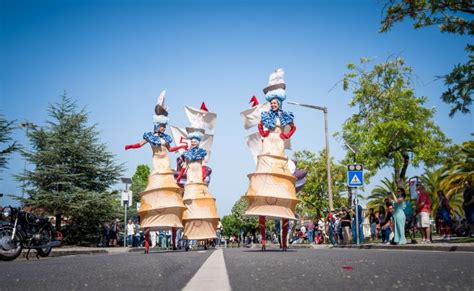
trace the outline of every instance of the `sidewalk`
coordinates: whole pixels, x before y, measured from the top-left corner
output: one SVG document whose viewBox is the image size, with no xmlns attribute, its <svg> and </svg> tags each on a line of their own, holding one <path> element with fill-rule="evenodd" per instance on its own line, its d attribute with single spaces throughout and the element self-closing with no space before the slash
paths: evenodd
<svg viewBox="0 0 474 291">
<path fill-rule="evenodd" d="M 470 252 L 474 252 L 474 240 L 467 238 L 454 238 L 449 241 L 444 241 L 439 238 L 434 238 L 433 243 L 423 244 L 419 243 L 415 244 L 411 243 L 407 243 L 406 245 L 387 245 L 379 243 L 364 243 L 360 245 L 350 244 L 352 245 L 341 245 L 331 246 L 331 248 L 347 248 L 370 249 L 376 249 L 399 250 L 410 250 L 433 251 L 441 251 L 452 252 L 457 251 Z"/>
<path fill-rule="evenodd" d="M 61 246 L 63 247 L 53 248 L 51 253 L 48 257 L 57 257 L 73 255 L 83 255 L 106 254 L 116 254 L 129 252 L 130 250 L 129 248 L 119 247 L 112 248 L 96 247 L 92 247 L 70 246 Z M 30 254 L 30 258 L 35 258 L 36 256 L 35 250 L 31 250 Z M 24 254 L 28 251 L 24 249 L 22 254 Z"/>
</svg>

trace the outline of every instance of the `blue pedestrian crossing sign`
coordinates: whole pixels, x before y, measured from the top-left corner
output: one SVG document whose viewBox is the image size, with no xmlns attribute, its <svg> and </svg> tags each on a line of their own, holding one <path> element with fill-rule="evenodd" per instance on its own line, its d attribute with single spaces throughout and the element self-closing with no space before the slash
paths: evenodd
<svg viewBox="0 0 474 291">
<path fill-rule="evenodd" d="M 348 169 L 347 174 L 347 185 L 350 187 L 359 187 L 363 186 L 363 166 L 358 164 L 353 164 L 355 165 L 348 165 L 347 168 Z"/>
</svg>

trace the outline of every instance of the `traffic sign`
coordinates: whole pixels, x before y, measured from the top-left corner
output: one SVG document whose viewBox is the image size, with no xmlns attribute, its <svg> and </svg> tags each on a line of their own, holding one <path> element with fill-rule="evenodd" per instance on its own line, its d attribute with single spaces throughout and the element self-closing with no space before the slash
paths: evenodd
<svg viewBox="0 0 474 291">
<path fill-rule="evenodd" d="M 358 164 L 354 164 L 356 165 L 348 165 L 347 168 L 348 169 L 347 176 L 347 185 L 350 187 L 358 187 L 363 186 L 364 182 L 363 181 L 363 166 Z"/>
</svg>

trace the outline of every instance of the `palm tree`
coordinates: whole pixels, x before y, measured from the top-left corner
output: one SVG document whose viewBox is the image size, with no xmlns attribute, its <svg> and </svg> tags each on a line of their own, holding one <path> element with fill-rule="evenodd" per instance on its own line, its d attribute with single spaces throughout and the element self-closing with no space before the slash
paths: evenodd
<svg viewBox="0 0 474 291">
<path fill-rule="evenodd" d="M 436 217 L 436 212 L 439 206 L 439 201 L 437 193 L 440 190 L 444 190 L 441 185 L 441 182 L 446 176 L 444 168 L 441 168 L 435 169 L 425 169 L 424 174 L 420 178 L 421 182 L 423 183 L 431 201 L 431 217 Z M 447 197 L 449 201 L 449 197 L 447 196 Z"/>
<path fill-rule="evenodd" d="M 460 147 L 456 147 L 454 151 L 454 159 L 448 160 L 444 167 L 445 175 L 441 181 L 440 186 L 445 192 L 450 202 L 451 207 L 460 217 L 463 212 L 462 207 L 463 197 L 462 199 L 463 186 L 463 182 L 467 180 L 474 181 L 474 139 L 463 143 Z"/>
<path fill-rule="evenodd" d="M 387 196 L 388 192 L 392 193 L 395 192 L 399 185 L 396 180 L 395 174 L 394 176 L 393 174 L 392 179 L 385 178 L 381 181 L 381 185 L 376 186 L 371 193 L 367 198 L 369 200 L 367 204 L 367 208 L 372 208 L 377 209 L 381 206 L 385 206 L 385 198 L 391 198 L 391 196 Z M 406 178 L 403 184 L 406 190 L 408 185 L 408 181 Z"/>
<path fill-rule="evenodd" d="M 384 200 L 388 197 L 387 193 L 389 192 L 393 192 L 396 188 L 396 184 L 393 179 L 391 180 L 385 177 L 381 182 L 381 184 L 375 187 L 367 198 L 368 199 L 367 208 L 370 209 L 370 208 L 379 209 L 381 205 L 382 206 L 386 206 Z"/>
</svg>

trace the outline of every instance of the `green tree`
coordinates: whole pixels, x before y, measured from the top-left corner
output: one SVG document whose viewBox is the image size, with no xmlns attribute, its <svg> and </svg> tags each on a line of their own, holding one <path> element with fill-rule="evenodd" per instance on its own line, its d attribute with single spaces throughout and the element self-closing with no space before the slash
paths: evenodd
<svg viewBox="0 0 474 291">
<path fill-rule="evenodd" d="M 150 169 L 148 165 L 138 165 L 134 174 L 132 178 L 132 184 L 130 190 L 132 191 L 133 195 L 133 200 L 135 207 L 137 202 L 140 202 L 140 193 L 144 191 L 147 185 L 148 181 L 148 177 L 150 174 Z"/>
<path fill-rule="evenodd" d="M 385 9 L 385 15 L 382 20 L 380 32 L 388 32 L 396 22 L 399 22 L 408 17 L 414 21 L 413 25 L 415 29 L 434 25 L 438 26 L 441 32 L 458 34 L 462 35 L 466 34 L 470 35 L 474 35 L 474 6 L 472 1 L 460 0 L 395 0 L 388 0 Z M 472 93 L 474 86 L 474 45 L 467 44 L 465 49 L 468 53 L 469 57 L 468 63 L 455 65 L 451 73 L 442 76 L 448 89 L 442 94 L 441 99 L 445 102 L 452 105 L 449 115 L 452 117 L 456 112 L 467 113 L 471 112 L 469 108 L 472 102 Z"/>
<path fill-rule="evenodd" d="M 246 233 L 255 233 L 258 227 L 258 222 L 256 218 L 244 216 L 245 211 L 248 206 L 247 200 L 242 196 L 233 206 L 230 215 L 227 215 L 222 218 L 223 232 L 224 236 L 230 236 L 234 234 L 238 236 L 240 235 L 240 230 L 242 230 Z"/>
<path fill-rule="evenodd" d="M 7 168 L 8 156 L 15 151 L 19 150 L 20 147 L 18 143 L 11 138 L 11 134 L 14 128 L 15 121 L 7 121 L 4 116 L 0 114 L 0 171 L 5 168 Z"/>
<path fill-rule="evenodd" d="M 103 223 L 109 221 L 116 216 L 118 211 L 116 200 L 119 196 L 107 192 L 110 186 L 116 182 L 122 171 L 122 166 L 115 163 L 114 157 L 98 139 L 98 134 L 95 125 L 88 126 L 88 115 L 84 109 L 78 110 L 76 102 L 72 100 L 64 94 L 60 102 L 49 106 L 49 119 L 46 126 L 39 127 L 27 134 L 32 147 L 31 151 L 24 150 L 22 153 L 29 163 L 35 165 L 34 169 L 18 176 L 19 180 L 25 182 L 27 187 L 26 192 L 30 196 L 22 201 L 32 206 L 38 211 L 56 216 L 56 228 L 60 230 L 62 218 L 68 219 L 69 228 L 78 232 L 89 229 L 86 225 L 99 227 Z M 100 218 L 94 215 L 83 215 L 94 211 L 101 212 Z M 88 235 L 83 232 L 77 235 Z M 68 233 L 73 236 L 77 234 Z"/>
<path fill-rule="evenodd" d="M 423 107 L 427 97 L 416 97 L 411 81 L 411 68 L 406 66 L 403 59 L 398 58 L 374 65 L 370 71 L 364 67 L 368 65 L 369 60 L 362 58 L 360 67 L 353 64 L 348 65 L 349 72 L 345 74 L 343 81 L 344 90 L 352 90 L 354 96 L 350 102 L 350 107 L 355 107 L 359 110 L 344 122 L 342 132 L 335 135 L 341 135 L 346 144 L 355 145 L 359 150 L 357 159 L 364 162 L 365 168 L 369 170 L 369 176 L 374 175 L 379 169 L 391 166 L 398 185 L 403 186 L 409 164 L 416 166 L 423 162 L 428 168 L 440 163 L 446 145 L 449 141 L 441 130 L 432 120 L 435 110 Z"/>
<path fill-rule="evenodd" d="M 300 202 L 297 207 L 297 213 L 304 216 L 309 216 L 314 218 L 324 216 L 329 210 L 329 204 L 326 162 L 326 151 L 322 150 L 317 154 L 306 150 L 294 152 L 294 158 L 299 169 L 305 170 L 308 172 L 305 185 L 299 193 Z M 330 161 L 331 168 L 333 199 L 334 207 L 338 208 L 347 204 L 339 193 L 346 190 L 346 167 L 339 164 L 335 164 L 332 157 Z"/>
</svg>

